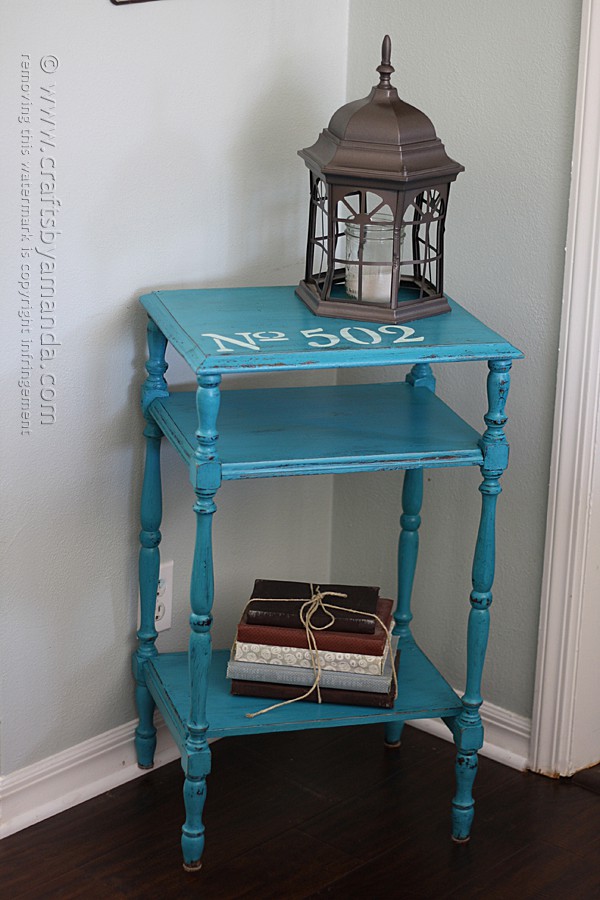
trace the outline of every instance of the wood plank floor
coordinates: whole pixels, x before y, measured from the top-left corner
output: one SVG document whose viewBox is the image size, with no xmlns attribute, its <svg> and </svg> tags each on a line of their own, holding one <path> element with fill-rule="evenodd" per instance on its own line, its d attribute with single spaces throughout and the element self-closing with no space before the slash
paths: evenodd
<svg viewBox="0 0 600 900">
<path fill-rule="evenodd" d="M 181 767 L 175 762 L 0 842 L 0 898 L 54 898 L 242 898 L 289 900 L 304 898 L 420 898 L 448 898 L 600 900 L 600 796 L 569 781 L 554 781 L 530 774 L 522 774 L 482 758 L 476 784 L 476 815 L 470 844 L 454 845 L 449 838 L 449 811 L 453 788 L 453 746 L 407 726 L 400 751 L 384 750 L 381 726 L 230 738 L 213 744 L 213 766 L 205 812 L 207 835 L 204 867 L 192 875 L 181 868 L 179 833 L 183 816 Z"/>
<path fill-rule="evenodd" d="M 599 764 L 575 774 L 572 779 L 575 784 L 586 788 L 600 795 L 600 764 Z"/>
</svg>

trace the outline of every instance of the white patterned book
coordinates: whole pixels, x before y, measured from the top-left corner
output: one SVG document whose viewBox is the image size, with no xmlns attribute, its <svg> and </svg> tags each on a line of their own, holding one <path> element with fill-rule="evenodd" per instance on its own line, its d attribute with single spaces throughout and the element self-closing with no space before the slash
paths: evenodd
<svg viewBox="0 0 600 900">
<path fill-rule="evenodd" d="M 295 685 L 310 687 L 314 682 L 314 672 L 312 668 L 268 664 L 260 662 L 242 662 L 230 660 L 227 669 L 227 677 L 233 679 Z M 387 657 L 381 675 L 371 675 L 355 669 L 351 672 L 325 670 L 321 672 L 320 685 L 324 688 L 329 688 L 380 693 L 389 692 L 392 676 L 391 658 Z M 394 641 L 393 650 L 398 641 Z"/>
<path fill-rule="evenodd" d="M 309 669 L 312 671 L 313 665 L 310 650 L 302 648 L 250 643 L 236 641 L 233 648 L 232 657 L 236 662 L 258 663 L 270 666 L 284 666 Z M 387 641 L 381 656 L 362 654 L 343 653 L 323 650 L 319 651 L 319 659 L 322 671 L 327 671 L 363 674 L 371 676 L 382 675 L 389 649 Z"/>
</svg>

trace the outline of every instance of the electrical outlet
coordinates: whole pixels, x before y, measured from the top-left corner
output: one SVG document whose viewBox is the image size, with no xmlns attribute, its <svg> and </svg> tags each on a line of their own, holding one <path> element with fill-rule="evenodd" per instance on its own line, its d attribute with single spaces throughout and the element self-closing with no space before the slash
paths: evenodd
<svg viewBox="0 0 600 900">
<path fill-rule="evenodd" d="M 173 571 L 174 565 L 173 560 L 163 562 L 160 566 L 155 612 L 155 628 L 158 633 L 171 628 L 172 620 L 173 584 Z"/>
<path fill-rule="evenodd" d="M 159 578 L 156 601 L 155 612 L 155 628 L 157 632 L 171 629 L 172 621 L 173 581 L 173 568 L 174 566 L 173 559 L 165 562 L 161 563 L 159 571 Z M 138 596 L 138 607 L 137 628 L 140 629 L 140 605 Z"/>
</svg>

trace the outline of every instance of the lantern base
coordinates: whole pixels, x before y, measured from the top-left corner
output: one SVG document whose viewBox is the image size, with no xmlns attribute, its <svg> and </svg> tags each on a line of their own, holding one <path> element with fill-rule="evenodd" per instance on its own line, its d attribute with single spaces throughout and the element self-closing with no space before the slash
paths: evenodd
<svg viewBox="0 0 600 900">
<path fill-rule="evenodd" d="M 322 300 L 316 290 L 303 279 L 296 289 L 295 293 L 309 308 L 316 315 L 320 316 L 380 323 L 398 324 L 434 316 L 450 312 L 450 307 L 445 296 L 437 297 L 427 297 L 417 300 L 402 301 L 396 309 L 376 305 L 335 299 Z"/>
</svg>

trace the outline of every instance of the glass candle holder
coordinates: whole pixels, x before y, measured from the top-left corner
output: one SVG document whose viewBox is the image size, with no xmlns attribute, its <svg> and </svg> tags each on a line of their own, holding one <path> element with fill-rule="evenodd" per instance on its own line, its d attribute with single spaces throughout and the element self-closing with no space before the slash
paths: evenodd
<svg viewBox="0 0 600 900">
<path fill-rule="evenodd" d="M 361 241 L 359 224 L 346 222 L 346 268 L 345 281 L 347 295 L 363 302 L 376 304 L 389 303 L 391 288 L 393 253 L 393 222 L 392 217 L 373 217 L 372 222 L 363 226 L 363 236 Z M 359 297 L 359 273 L 362 269 L 362 291 Z M 404 239 L 405 227 L 401 229 L 401 246 Z"/>
</svg>

